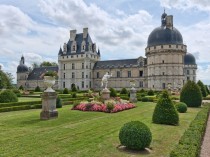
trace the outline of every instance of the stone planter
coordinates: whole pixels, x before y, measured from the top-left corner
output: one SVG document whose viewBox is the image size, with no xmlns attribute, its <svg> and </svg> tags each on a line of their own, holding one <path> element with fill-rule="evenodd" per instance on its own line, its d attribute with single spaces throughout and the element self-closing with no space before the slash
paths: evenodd
<svg viewBox="0 0 210 157">
<path fill-rule="evenodd" d="M 47 92 L 54 92 L 54 89 L 53 91 L 52 87 L 55 83 L 55 77 L 51 76 L 44 76 L 44 85 L 48 88 L 44 91 Z"/>
</svg>

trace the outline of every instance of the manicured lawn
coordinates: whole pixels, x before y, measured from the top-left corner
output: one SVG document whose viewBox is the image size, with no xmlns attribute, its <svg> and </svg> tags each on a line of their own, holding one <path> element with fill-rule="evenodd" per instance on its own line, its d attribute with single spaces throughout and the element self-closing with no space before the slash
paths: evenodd
<svg viewBox="0 0 210 157">
<path fill-rule="evenodd" d="M 163 157 L 167 156 L 170 152 L 196 115 L 200 109 L 193 108 L 189 108 L 187 113 L 180 114 L 180 125 L 176 126 L 158 125 L 151 123 L 152 115 L 155 105 L 152 103 L 138 103 L 136 108 L 117 113 L 111 114 L 99 112 L 85 112 L 74 110 L 70 110 L 70 106 L 65 106 L 57 111 L 59 111 L 59 119 L 44 121 L 39 120 L 39 115 L 41 110 L 18 111 L 5 113 L 0 113 L 0 156 L 35 156 L 33 157 L 42 156 L 60 156 L 83 157 L 125 157 L 132 156 Z M 153 139 L 151 146 L 151 153 L 145 152 L 141 152 L 123 151 L 116 148 L 120 143 L 118 137 L 119 130 L 123 124 L 133 120 L 139 120 L 147 124 L 152 131 Z"/>
<path fill-rule="evenodd" d="M 40 101 L 41 99 L 42 98 L 38 98 L 26 97 L 18 97 L 18 102 L 23 102 L 36 101 Z"/>
</svg>

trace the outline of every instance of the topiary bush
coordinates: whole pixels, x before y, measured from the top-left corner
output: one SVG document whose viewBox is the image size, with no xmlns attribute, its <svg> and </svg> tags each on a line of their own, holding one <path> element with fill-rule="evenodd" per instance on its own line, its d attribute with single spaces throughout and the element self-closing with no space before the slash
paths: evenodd
<svg viewBox="0 0 210 157">
<path fill-rule="evenodd" d="M 154 91 L 150 89 L 147 93 L 149 96 L 153 96 L 154 95 Z"/>
<path fill-rule="evenodd" d="M 39 86 L 38 85 L 35 89 L 35 92 L 41 92 L 41 90 Z"/>
<path fill-rule="evenodd" d="M 63 93 L 64 94 L 69 94 L 69 90 L 66 88 L 64 88 Z"/>
<path fill-rule="evenodd" d="M 198 86 L 200 87 L 201 91 L 203 97 L 206 97 L 208 94 L 206 90 L 205 86 L 202 81 L 199 80 L 197 83 Z"/>
<path fill-rule="evenodd" d="M 62 108 L 62 102 L 60 97 L 58 96 L 56 99 L 56 108 Z"/>
<path fill-rule="evenodd" d="M 23 86 L 21 85 L 19 88 L 19 90 L 24 90 Z"/>
<path fill-rule="evenodd" d="M 110 113 L 114 108 L 114 104 L 112 102 L 108 102 L 106 105 L 107 111 L 108 112 Z"/>
<path fill-rule="evenodd" d="M 76 86 L 74 85 L 76 84 L 73 84 L 71 90 L 72 92 L 76 92 L 77 90 Z"/>
<path fill-rule="evenodd" d="M 112 97 L 116 97 L 117 95 L 117 93 L 115 89 L 114 88 L 110 88 L 110 96 Z"/>
<path fill-rule="evenodd" d="M 139 121 L 132 121 L 127 123 L 120 129 L 119 136 L 120 143 L 130 149 L 137 150 L 141 150 L 149 146 L 152 140 L 152 135 L 150 129 L 143 123 Z"/>
<path fill-rule="evenodd" d="M 128 94 L 128 92 L 126 88 L 122 88 L 122 91 L 121 89 L 120 94 Z"/>
<path fill-rule="evenodd" d="M 202 96 L 201 91 L 198 85 L 194 82 L 189 80 L 183 87 L 181 92 L 180 95 L 180 102 L 184 102 L 188 107 L 200 107 L 202 102 Z"/>
<path fill-rule="evenodd" d="M 187 105 L 186 104 L 182 102 L 179 102 L 175 104 L 175 106 L 178 112 L 181 113 L 186 113 L 187 109 Z"/>
<path fill-rule="evenodd" d="M 174 105 L 173 104 L 172 100 L 171 100 L 167 91 L 163 91 L 160 97 L 154 110 L 153 117 L 152 116 L 152 121 L 157 124 L 161 124 L 174 125 L 178 125 L 179 123 L 179 116 L 177 111 Z"/>
<path fill-rule="evenodd" d="M 15 93 L 10 90 L 5 90 L 1 92 L 0 95 L 0 103 L 3 103 L 16 102 L 18 101 L 18 99 Z"/>
<path fill-rule="evenodd" d="M 76 93 L 72 93 L 72 98 L 76 98 L 77 97 Z"/>
</svg>

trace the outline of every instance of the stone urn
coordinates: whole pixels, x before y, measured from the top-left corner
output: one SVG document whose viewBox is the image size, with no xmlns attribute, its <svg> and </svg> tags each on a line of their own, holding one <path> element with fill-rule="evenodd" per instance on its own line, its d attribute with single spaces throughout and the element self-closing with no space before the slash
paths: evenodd
<svg viewBox="0 0 210 157">
<path fill-rule="evenodd" d="M 53 76 L 44 76 L 44 85 L 48 88 L 44 91 L 47 92 L 54 92 L 54 89 L 53 91 L 52 87 L 55 83 L 55 77 Z"/>
</svg>

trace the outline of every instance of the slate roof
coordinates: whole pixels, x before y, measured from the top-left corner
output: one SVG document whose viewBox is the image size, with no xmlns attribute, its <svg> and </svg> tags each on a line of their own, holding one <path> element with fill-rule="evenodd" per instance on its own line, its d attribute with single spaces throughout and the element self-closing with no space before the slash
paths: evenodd
<svg viewBox="0 0 210 157">
<path fill-rule="evenodd" d="M 194 56 L 190 53 L 187 53 L 184 57 L 184 64 L 187 65 L 196 65 L 196 60 Z"/>
<path fill-rule="evenodd" d="M 138 59 L 124 59 L 122 60 L 111 60 L 101 61 L 97 61 L 94 66 L 94 69 L 101 69 L 105 68 L 103 69 L 110 68 L 118 68 L 123 67 L 121 68 L 126 67 L 139 66 L 138 63 Z"/>
<path fill-rule="evenodd" d="M 58 72 L 58 66 L 52 66 L 48 67 L 42 67 L 34 68 L 32 71 L 32 73 L 31 71 L 28 77 L 27 80 L 43 80 L 43 78 L 44 74 L 48 71 L 54 71 Z"/>
</svg>

